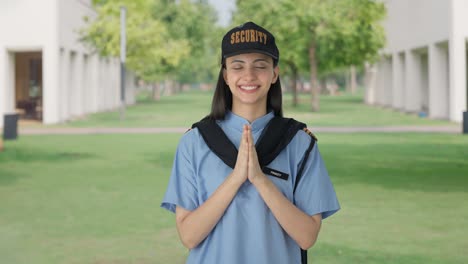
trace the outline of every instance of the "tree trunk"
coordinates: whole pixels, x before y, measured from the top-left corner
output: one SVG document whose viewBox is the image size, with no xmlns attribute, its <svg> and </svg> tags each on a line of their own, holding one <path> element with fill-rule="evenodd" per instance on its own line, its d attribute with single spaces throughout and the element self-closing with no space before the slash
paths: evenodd
<svg viewBox="0 0 468 264">
<path fill-rule="evenodd" d="M 345 92 L 347 93 L 351 93 L 351 75 L 350 71 L 346 70 L 345 73 Z"/>
<path fill-rule="evenodd" d="M 170 96 L 174 94 L 174 85 L 171 79 L 167 78 L 166 79 L 164 83 L 165 89 L 165 95 Z"/>
<path fill-rule="evenodd" d="M 319 111 L 319 95 L 320 91 L 317 78 L 317 69 L 316 48 L 316 44 L 314 40 L 312 40 L 312 42 L 310 46 L 309 47 L 309 56 L 310 72 L 311 94 L 312 97 L 311 102 L 311 110 L 314 111 Z"/>
<path fill-rule="evenodd" d="M 351 67 L 351 82 L 350 86 L 351 90 L 351 94 L 355 94 L 357 90 L 357 85 L 356 72 L 356 68 L 353 64 Z"/>
<path fill-rule="evenodd" d="M 152 99 L 155 101 L 159 101 L 160 99 L 160 84 L 157 82 L 152 85 Z"/>
<path fill-rule="evenodd" d="M 293 97 L 292 103 L 293 107 L 297 107 L 298 103 L 297 86 L 297 80 L 298 72 L 297 67 L 294 66 L 296 65 L 290 64 L 291 70 L 292 71 L 290 83 L 292 84 L 290 86 L 292 91 Z"/>
</svg>

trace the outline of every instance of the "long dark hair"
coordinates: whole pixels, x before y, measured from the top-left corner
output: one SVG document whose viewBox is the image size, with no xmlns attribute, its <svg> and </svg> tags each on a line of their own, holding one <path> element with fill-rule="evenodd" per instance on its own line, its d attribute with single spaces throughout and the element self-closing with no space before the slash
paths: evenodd
<svg viewBox="0 0 468 264">
<path fill-rule="evenodd" d="M 224 119 L 225 115 L 228 110 L 232 110 L 232 94 L 229 87 L 226 83 L 223 76 L 223 71 L 226 67 L 223 64 L 220 70 L 216 87 L 212 100 L 211 111 L 209 115 L 205 118 L 216 120 Z M 272 84 L 267 95 L 267 111 L 273 111 L 275 116 L 283 117 L 282 102 L 282 92 L 280 80 L 279 75 L 276 82 Z"/>
</svg>

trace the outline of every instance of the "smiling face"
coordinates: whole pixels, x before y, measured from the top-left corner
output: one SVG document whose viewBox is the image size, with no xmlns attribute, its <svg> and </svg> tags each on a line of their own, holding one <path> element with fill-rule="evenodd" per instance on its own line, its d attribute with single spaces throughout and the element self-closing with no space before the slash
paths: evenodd
<svg viewBox="0 0 468 264">
<path fill-rule="evenodd" d="M 258 110 L 262 109 L 266 112 L 267 97 L 270 86 L 277 81 L 279 69 L 274 66 L 272 58 L 266 55 L 258 53 L 246 53 L 226 58 L 226 68 L 223 72 L 224 80 L 228 85 L 232 94 L 232 111 L 235 112 L 239 109 L 247 107 L 248 109 L 254 108 Z"/>
</svg>

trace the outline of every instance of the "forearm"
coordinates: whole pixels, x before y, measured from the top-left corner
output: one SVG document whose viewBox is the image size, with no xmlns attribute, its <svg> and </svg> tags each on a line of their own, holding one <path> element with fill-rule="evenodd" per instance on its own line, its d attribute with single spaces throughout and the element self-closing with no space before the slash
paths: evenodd
<svg viewBox="0 0 468 264">
<path fill-rule="evenodd" d="M 211 196 L 203 204 L 193 211 L 184 215 L 176 213 L 178 232 L 183 244 L 190 249 L 195 248 L 202 241 L 206 238 L 216 225 L 235 196 L 242 183 L 233 177 L 233 173 L 226 178 L 226 179 Z"/>
<path fill-rule="evenodd" d="M 321 222 L 321 216 L 309 216 L 298 208 L 283 195 L 268 177 L 263 177 L 256 182 L 254 184 L 262 198 L 286 233 L 294 239 L 302 249 L 307 249 L 313 246 L 319 233 Z"/>
</svg>

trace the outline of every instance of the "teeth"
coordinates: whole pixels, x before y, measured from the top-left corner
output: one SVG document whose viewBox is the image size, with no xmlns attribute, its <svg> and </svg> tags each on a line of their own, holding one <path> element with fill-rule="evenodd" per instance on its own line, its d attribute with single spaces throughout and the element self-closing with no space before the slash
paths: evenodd
<svg viewBox="0 0 468 264">
<path fill-rule="evenodd" d="M 253 90 L 257 88 L 257 86 L 242 86 L 239 88 L 246 90 Z"/>
</svg>

